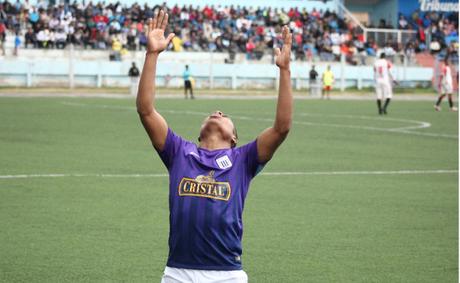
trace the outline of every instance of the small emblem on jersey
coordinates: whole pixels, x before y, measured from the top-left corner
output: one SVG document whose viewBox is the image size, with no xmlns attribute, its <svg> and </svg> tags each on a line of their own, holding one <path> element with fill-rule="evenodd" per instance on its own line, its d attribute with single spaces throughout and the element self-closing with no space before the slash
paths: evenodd
<svg viewBox="0 0 460 283">
<path fill-rule="evenodd" d="M 217 182 L 214 178 L 214 171 L 210 171 L 209 176 L 201 175 L 197 176 L 195 179 L 183 177 L 179 185 L 178 190 L 179 196 L 192 196 L 210 198 L 219 200 L 228 201 L 230 197 L 231 193 L 231 188 L 229 182 Z"/>
<path fill-rule="evenodd" d="M 232 165 L 232 164 L 228 156 L 226 155 L 225 155 L 221 157 L 217 159 L 216 158 L 216 162 L 219 167 L 219 168 L 224 169 L 230 168 Z"/>
<path fill-rule="evenodd" d="M 235 256 L 235 261 L 239 263 L 241 262 L 241 257 L 239 256 Z"/>
</svg>

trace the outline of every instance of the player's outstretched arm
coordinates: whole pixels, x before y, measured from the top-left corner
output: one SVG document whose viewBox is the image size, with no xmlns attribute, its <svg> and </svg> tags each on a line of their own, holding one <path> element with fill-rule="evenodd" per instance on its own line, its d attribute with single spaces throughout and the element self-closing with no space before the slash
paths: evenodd
<svg viewBox="0 0 460 283">
<path fill-rule="evenodd" d="M 293 102 L 291 83 L 290 64 L 290 55 L 292 40 L 292 36 L 287 26 L 283 26 L 282 30 L 283 44 L 282 51 L 278 48 L 275 49 L 276 63 L 280 70 L 280 75 L 279 90 L 275 120 L 273 126 L 263 131 L 257 138 L 257 145 L 259 162 L 264 163 L 270 160 L 277 149 L 287 136 L 292 124 Z"/>
<path fill-rule="evenodd" d="M 154 103 L 156 67 L 159 54 L 166 49 L 174 34 L 170 33 L 166 39 L 164 36 L 164 32 L 168 22 L 168 14 L 161 11 L 152 19 L 149 19 L 148 24 L 147 36 L 148 40 L 147 45 L 147 50 L 144 64 L 140 79 L 137 97 L 136 101 L 137 111 L 140 117 L 142 123 L 146 131 L 149 136 L 154 147 L 158 150 L 163 150 L 166 139 L 168 128 L 166 121 L 155 109 Z"/>
</svg>

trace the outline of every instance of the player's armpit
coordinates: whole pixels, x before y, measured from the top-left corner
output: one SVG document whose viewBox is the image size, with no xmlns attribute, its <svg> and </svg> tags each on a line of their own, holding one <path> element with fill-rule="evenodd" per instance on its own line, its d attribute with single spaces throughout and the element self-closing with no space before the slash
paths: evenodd
<svg viewBox="0 0 460 283">
<path fill-rule="evenodd" d="M 265 163 L 270 160 L 277 149 L 285 139 L 287 137 L 289 130 L 284 131 L 280 132 L 276 130 L 272 127 L 265 129 L 257 138 L 257 143 L 258 159 L 259 163 Z"/>
<path fill-rule="evenodd" d="M 139 113 L 140 119 L 153 145 L 158 151 L 162 151 L 164 147 L 168 131 L 168 127 L 167 123 L 163 117 L 155 110 L 151 111 L 153 112 L 147 113 Z"/>
</svg>

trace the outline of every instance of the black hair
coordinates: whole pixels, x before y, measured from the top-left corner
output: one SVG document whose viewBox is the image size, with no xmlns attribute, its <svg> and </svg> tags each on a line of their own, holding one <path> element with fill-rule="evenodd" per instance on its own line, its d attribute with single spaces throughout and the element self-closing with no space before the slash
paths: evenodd
<svg viewBox="0 0 460 283">
<path fill-rule="evenodd" d="M 234 126 L 233 133 L 236 138 L 236 142 L 233 143 L 233 141 L 231 147 L 236 147 L 238 139 L 238 135 L 237 130 L 235 124 Z"/>
<path fill-rule="evenodd" d="M 382 59 L 386 57 L 385 53 L 383 52 L 381 52 L 380 57 Z"/>
</svg>

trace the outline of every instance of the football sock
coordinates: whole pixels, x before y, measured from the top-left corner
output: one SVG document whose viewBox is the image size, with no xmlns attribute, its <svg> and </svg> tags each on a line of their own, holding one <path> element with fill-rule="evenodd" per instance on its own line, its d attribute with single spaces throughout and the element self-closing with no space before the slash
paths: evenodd
<svg viewBox="0 0 460 283">
<path fill-rule="evenodd" d="M 377 103 L 379 112 L 380 115 L 382 113 L 381 100 L 379 99 L 377 99 Z"/>
<path fill-rule="evenodd" d="M 389 104 L 391 99 L 389 98 L 387 98 L 384 105 L 383 111 L 386 112 L 386 110 Z"/>
<path fill-rule="evenodd" d="M 448 100 L 450 108 L 454 107 L 453 106 L 453 102 L 452 97 L 450 94 L 448 97 Z"/>
<path fill-rule="evenodd" d="M 436 103 L 436 106 L 439 106 L 442 101 L 442 99 L 446 96 L 444 94 L 440 96 L 439 97 Z"/>
</svg>

